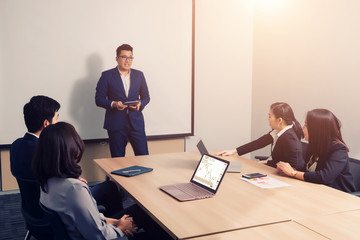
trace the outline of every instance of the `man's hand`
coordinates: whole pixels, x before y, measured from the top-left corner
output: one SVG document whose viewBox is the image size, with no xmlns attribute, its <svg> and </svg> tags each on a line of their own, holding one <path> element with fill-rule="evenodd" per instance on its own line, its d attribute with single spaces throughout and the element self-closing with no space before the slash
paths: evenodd
<svg viewBox="0 0 360 240">
<path fill-rule="evenodd" d="M 132 110 L 136 110 L 139 111 L 139 110 L 141 106 L 141 101 L 140 100 L 137 104 L 137 105 L 130 106 L 128 107 Z"/>
<path fill-rule="evenodd" d="M 121 101 L 113 101 L 111 105 L 111 107 L 116 109 L 120 111 L 121 111 L 127 108 L 128 107 L 127 105 L 123 105 Z"/>
</svg>

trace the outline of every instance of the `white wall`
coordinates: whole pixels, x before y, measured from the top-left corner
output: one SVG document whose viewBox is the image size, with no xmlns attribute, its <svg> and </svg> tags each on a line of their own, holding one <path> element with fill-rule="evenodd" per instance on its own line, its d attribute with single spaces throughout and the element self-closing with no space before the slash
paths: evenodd
<svg viewBox="0 0 360 240">
<path fill-rule="evenodd" d="M 194 151 L 197 140 L 202 138 L 208 150 L 232 149 L 245 142 L 250 141 L 251 129 L 251 108 L 253 36 L 253 0 L 229 0 L 225 1 L 211 0 L 196 0 L 195 13 L 196 17 L 195 22 L 195 98 L 195 136 L 187 139 L 186 143 L 187 151 Z"/>
<path fill-rule="evenodd" d="M 113 68 L 117 65 L 115 58 L 115 50 L 121 43 L 128 43 L 134 47 L 134 55 L 133 68 L 143 70 L 149 89 L 151 101 L 143 111 L 147 136 L 175 134 L 187 134 L 191 132 L 191 26 L 192 0 L 139 0 L 135 1 L 117 0 L 100 1 L 96 0 L 65 0 L 59 1 L 37 0 L 28 1 L 14 0 L 0 0 L 0 106 L 2 117 L 0 121 L 0 144 L 10 144 L 26 131 L 23 119 L 22 107 L 32 96 L 40 94 L 50 96 L 61 103 L 60 120 L 72 123 L 83 139 L 96 139 L 107 138 L 107 132 L 103 128 L 105 109 L 96 106 L 94 97 L 96 85 L 103 71 Z"/>
<path fill-rule="evenodd" d="M 333 0 L 310 0 L 306 1 L 286 0 L 274 0 L 270 1 L 258 0 L 255 5 L 254 28 L 253 83 L 252 114 L 252 139 L 258 137 L 270 130 L 267 121 L 267 114 L 270 104 L 276 101 L 286 101 L 292 106 L 299 121 L 303 124 L 307 111 L 316 108 L 326 108 L 332 111 L 341 121 L 343 125 L 343 137 L 350 149 L 350 156 L 360 158 L 360 111 L 359 107 L 360 101 L 359 93 L 360 83 L 360 13 L 360 1 L 356 0 L 339 1 Z M 261 153 L 270 152 L 266 150 Z"/>
</svg>

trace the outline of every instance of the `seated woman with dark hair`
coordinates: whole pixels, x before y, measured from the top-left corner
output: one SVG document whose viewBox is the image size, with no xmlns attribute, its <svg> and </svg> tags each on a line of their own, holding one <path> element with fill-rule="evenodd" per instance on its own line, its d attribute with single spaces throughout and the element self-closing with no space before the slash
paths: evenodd
<svg viewBox="0 0 360 240">
<path fill-rule="evenodd" d="M 139 209 L 133 211 L 136 216 L 134 220 L 131 216 L 126 214 L 119 219 L 107 218 L 101 213 L 99 213 L 96 202 L 91 193 L 87 184 L 79 179 L 82 171 L 79 165 L 84 149 L 84 144 L 80 137 L 72 125 L 64 122 L 59 122 L 44 129 L 41 133 L 32 166 L 35 176 L 40 183 L 41 191 L 40 202 L 46 207 L 58 213 L 60 218 L 64 224 L 70 238 L 73 239 L 126 239 L 136 233 L 138 229 L 134 222 L 138 217 L 139 222 L 146 223 L 152 220 L 134 204 Z M 163 230 L 159 227 L 149 222 L 150 230 L 157 234 L 163 234 Z M 137 235 L 137 240 L 140 235 L 151 239 L 151 234 Z M 121 204 L 121 198 L 118 203 Z"/>
<path fill-rule="evenodd" d="M 271 155 L 272 159 L 267 161 L 267 165 L 275 168 L 277 163 L 281 161 L 289 163 L 294 169 L 300 169 L 304 166 L 304 162 L 302 154 L 302 150 L 301 139 L 304 135 L 300 124 L 295 118 L 293 111 L 287 103 L 279 102 L 271 104 L 268 117 L 269 124 L 272 130 L 258 139 L 232 150 L 223 151 L 217 154 L 224 156 L 235 154 L 242 155 L 264 147 L 271 144 Z"/>
<path fill-rule="evenodd" d="M 302 171 L 297 171 L 287 163 L 281 162 L 277 163 L 277 168 L 282 172 L 289 176 L 309 182 L 322 184 L 347 192 L 354 192 L 355 188 L 352 176 L 349 169 L 348 148 L 342 138 L 341 132 L 340 130 L 341 126 L 340 122 L 333 113 L 325 109 L 315 109 L 308 112 L 303 130 L 304 130 L 305 138 L 309 142 L 306 157 L 306 164 Z"/>
</svg>

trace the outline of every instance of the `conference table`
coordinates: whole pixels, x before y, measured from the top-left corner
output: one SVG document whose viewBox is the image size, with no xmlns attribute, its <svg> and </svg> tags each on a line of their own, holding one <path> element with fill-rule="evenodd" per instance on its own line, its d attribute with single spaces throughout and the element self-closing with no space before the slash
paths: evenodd
<svg viewBox="0 0 360 240">
<path fill-rule="evenodd" d="M 325 234 L 316 232 L 311 226 L 306 226 L 307 219 L 311 219 L 315 221 L 320 217 L 333 214 L 340 214 L 360 210 L 360 198 L 323 185 L 308 183 L 279 174 L 277 170 L 264 164 L 238 156 L 220 157 L 230 161 L 237 161 L 242 163 L 242 173 L 226 173 L 217 193 L 213 198 L 184 202 L 180 202 L 170 196 L 159 189 L 160 186 L 185 182 L 189 182 L 201 157 L 198 152 L 181 153 L 174 153 L 114 158 L 95 159 L 96 164 L 114 181 L 118 183 L 140 207 L 141 207 L 163 228 L 175 239 L 218 239 L 213 237 L 218 236 L 222 237 L 227 234 L 246 234 L 250 231 L 265 232 L 274 232 L 274 229 L 281 229 L 282 234 L 294 236 L 298 233 L 303 234 L 307 232 L 314 235 L 313 239 L 324 239 Z M 241 179 L 242 174 L 255 172 L 266 173 L 268 176 L 289 184 L 290 186 L 271 189 L 263 189 L 253 185 Z M 127 177 L 111 174 L 111 171 L 129 167 L 135 165 L 153 168 L 153 171 L 132 177 Z"/>
</svg>

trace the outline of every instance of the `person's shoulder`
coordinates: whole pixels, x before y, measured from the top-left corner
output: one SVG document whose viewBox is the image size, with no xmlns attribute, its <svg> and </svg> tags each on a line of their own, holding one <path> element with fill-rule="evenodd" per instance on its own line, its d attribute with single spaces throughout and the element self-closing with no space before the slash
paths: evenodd
<svg viewBox="0 0 360 240">
<path fill-rule="evenodd" d="M 329 150 L 332 151 L 346 151 L 347 153 L 347 148 L 344 143 L 343 143 L 339 141 L 334 140 L 330 145 Z"/>
<path fill-rule="evenodd" d="M 17 139 L 11 144 L 11 148 L 13 148 L 17 146 L 23 142 L 24 140 L 24 138 L 22 137 Z"/>
<path fill-rule="evenodd" d="M 143 75 L 143 72 L 139 70 L 131 68 L 131 74 Z"/>
<path fill-rule="evenodd" d="M 34 136 L 28 133 L 27 133 L 22 137 L 17 139 L 11 144 L 11 148 L 14 148 L 21 145 L 36 145 L 38 139 Z"/>
<path fill-rule="evenodd" d="M 103 75 L 113 74 L 115 70 L 116 72 L 117 68 L 115 67 L 110 69 L 109 69 L 102 72 Z"/>
<path fill-rule="evenodd" d="M 72 195 L 80 190 L 84 188 L 88 188 L 88 186 L 84 183 L 77 179 L 73 178 L 66 178 L 52 177 L 54 178 L 50 178 L 48 181 L 49 188 L 58 189 L 70 195 L 71 194 Z"/>
<path fill-rule="evenodd" d="M 287 132 L 287 134 L 292 136 L 296 138 L 297 139 L 298 139 L 295 129 L 292 127 L 285 132 L 286 134 Z"/>
<path fill-rule="evenodd" d="M 281 139 L 281 136 L 285 136 L 283 138 L 289 139 L 293 139 L 297 141 L 300 141 L 294 129 L 292 128 L 290 128 L 286 130 L 280 137 Z"/>
</svg>

